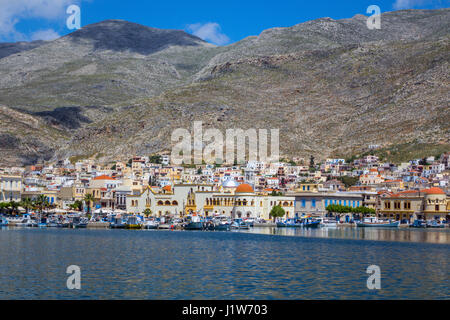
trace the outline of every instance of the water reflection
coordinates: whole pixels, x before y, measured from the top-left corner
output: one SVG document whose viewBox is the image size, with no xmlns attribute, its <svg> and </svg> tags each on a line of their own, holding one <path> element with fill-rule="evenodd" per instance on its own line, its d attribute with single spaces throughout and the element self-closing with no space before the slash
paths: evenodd
<svg viewBox="0 0 450 320">
<path fill-rule="evenodd" d="M 246 232 L 159 231 L 67 229 L 10 229 L 0 230 L 0 299 L 446 299 L 450 298 L 448 271 L 450 267 L 450 246 L 400 241 L 362 241 L 360 237 L 391 239 L 402 239 L 404 234 L 442 234 L 433 231 L 393 230 L 324 229 L 316 230 L 261 228 Z M 82 275 L 82 290 L 68 290 L 66 286 L 66 267 L 73 264 L 80 266 Z M 368 291 L 366 268 L 372 264 L 379 265 L 382 271 L 382 291 Z M 266 236 L 258 233 L 293 235 L 297 236 Z M 346 239 L 330 239 L 338 236 Z M 392 232 L 401 234 L 392 236 Z"/>
<path fill-rule="evenodd" d="M 450 229 L 425 229 L 403 228 L 362 228 L 348 227 L 326 228 L 311 229 L 297 228 L 256 227 L 255 227 L 248 231 L 245 232 L 271 235 L 294 236 L 309 237 L 330 238 L 353 239 L 366 240 L 389 241 L 423 242 L 428 243 L 450 244 Z"/>
</svg>

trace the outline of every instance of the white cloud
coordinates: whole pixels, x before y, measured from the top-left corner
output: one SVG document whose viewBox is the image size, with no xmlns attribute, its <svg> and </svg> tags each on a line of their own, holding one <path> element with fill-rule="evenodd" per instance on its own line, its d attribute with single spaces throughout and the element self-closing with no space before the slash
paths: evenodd
<svg viewBox="0 0 450 320">
<path fill-rule="evenodd" d="M 394 4 L 393 3 L 393 8 L 397 10 L 408 9 L 416 8 L 419 7 L 427 5 L 439 6 L 443 5 L 441 0 L 396 0 Z"/>
<path fill-rule="evenodd" d="M 48 29 L 44 30 L 40 30 L 35 32 L 31 34 L 30 38 L 34 41 L 35 40 L 53 40 L 59 38 L 60 36 L 57 32 L 52 29 Z"/>
<path fill-rule="evenodd" d="M 187 26 L 187 30 L 196 36 L 204 40 L 212 43 L 218 45 L 224 45 L 229 43 L 230 39 L 226 35 L 221 32 L 221 26 L 217 23 L 210 22 L 203 24 L 199 23 L 193 24 Z"/>
<path fill-rule="evenodd" d="M 79 3 L 79 0 L 0 0 L 0 40 L 8 39 L 13 41 L 24 40 L 28 40 L 31 38 L 16 30 L 16 24 L 25 19 L 43 19 L 56 21 L 57 19 L 61 19 L 61 25 L 65 24 L 66 15 L 66 10 L 69 5 Z"/>
</svg>

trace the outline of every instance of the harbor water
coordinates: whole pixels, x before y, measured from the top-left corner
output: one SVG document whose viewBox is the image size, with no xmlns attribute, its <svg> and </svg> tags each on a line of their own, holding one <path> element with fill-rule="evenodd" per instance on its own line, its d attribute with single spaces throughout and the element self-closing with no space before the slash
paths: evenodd
<svg viewBox="0 0 450 320">
<path fill-rule="evenodd" d="M 450 230 L 374 229 L 352 228 L 324 229 L 294 229 L 260 228 L 239 232 L 144 230 L 4 228 L 0 230 L 0 299 L 450 299 Z M 367 268 L 372 265 L 380 266 L 381 274 L 381 290 L 372 290 L 367 288 Z M 69 265 L 79 266 L 81 273 L 81 289 L 68 290 L 66 283 L 69 274 L 65 272 Z"/>
</svg>

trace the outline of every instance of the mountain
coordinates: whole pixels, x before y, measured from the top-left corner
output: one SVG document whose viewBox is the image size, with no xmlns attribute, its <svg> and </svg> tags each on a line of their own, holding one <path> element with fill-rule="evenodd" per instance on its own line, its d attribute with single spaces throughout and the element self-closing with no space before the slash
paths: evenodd
<svg viewBox="0 0 450 320">
<path fill-rule="evenodd" d="M 283 154 L 309 157 L 348 156 L 364 153 L 369 144 L 381 144 L 380 153 L 387 157 L 400 154 L 408 148 L 408 156 L 420 156 L 424 152 L 438 152 L 449 150 L 449 51 L 450 10 L 406 10 L 382 14 L 380 31 L 366 28 L 366 17 L 359 15 L 349 19 L 337 20 L 324 18 L 299 24 L 288 28 L 273 28 L 225 47 L 216 47 L 182 31 L 154 29 L 121 20 L 110 20 L 86 26 L 66 36 L 0 59 L 0 105 L 4 105 L 1 132 L 6 143 L 0 144 L 0 149 L 9 155 L 0 160 L 4 163 L 27 163 L 59 157 L 96 157 L 104 160 L 170 150 L 171 132 L 176 128 L 191 128 L 194 120 L 202 120 L 206 126 L 223 129 L 230 128 L 280 128 L 280 149 Z M 26 123 L 27 116 L 35 122 L 33 127 Z"/>
<path fill-rule="evenodd" d="M 46 41 L 38 40 L 39 41 L 26 42 L 4 43 L 0 43 L 0 59 L 4 58 L 5 57 L 25 51 L 33 49 L 42 45 L 46 43 Z"/>
</svg>

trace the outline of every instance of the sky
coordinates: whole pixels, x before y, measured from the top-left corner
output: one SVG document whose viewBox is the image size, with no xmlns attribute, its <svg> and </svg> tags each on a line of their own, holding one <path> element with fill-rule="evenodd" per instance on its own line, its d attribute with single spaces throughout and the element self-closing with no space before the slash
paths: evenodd
<svg viewBox="0 0 450 320">
<path fill-rule="evenodd" d="M 369 5 L 378 5 L 383 12 L 405 9 L 433 9 L 450 7 L 450 0 L 317 0 L 313 1 L 293 0 L 224 0 L 220 1 L 208 0 L 107 0 L 0 0 L 0 42 L 8 42 L 42 40 L 51 40 L 75 31 L 68 28 L 66 22 L 70 15 L 66 12 L 69 5 L 79 5 L 81 27 L 107 19 L 121 19 L 156 28 L 184 30 L 216 45 L 226 45 L 240 40 L 248 36 L 258 35 L 265 29 L 276 27 L 286 27 L 314 19 L 325 17 L 336 19 L 350 18 L 357 14 L 371 15 L 366 12 Z"/>
</svg>

